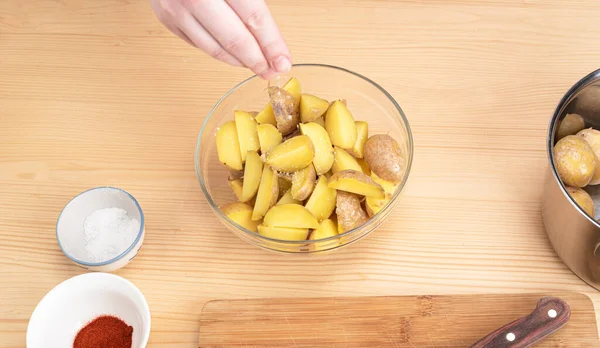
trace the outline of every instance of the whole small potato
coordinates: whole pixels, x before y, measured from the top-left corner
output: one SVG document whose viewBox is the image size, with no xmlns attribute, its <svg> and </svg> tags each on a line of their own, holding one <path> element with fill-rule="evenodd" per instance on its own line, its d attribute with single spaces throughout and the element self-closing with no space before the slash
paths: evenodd
<svg viewBox="0 0 600 348">
<path fill-rule="evenodd" d="M 594 218 L 595 214 L 594 202 L 590 195 L 587 192 L 580 188 L 566 187 L 566 189 L 569 195 L 590 217 Z"/>
<path fill-rule="evenodd" d="M 598 160 L 594 152 L 588 143 L 583 138 L 576 135 L 570 135 L 563 138 L 557 142 L 553 149 L 553 153 L 557 172 L 562 181 L 568 186 L 581 188 L 589 184 L 596 170 Z"/>
<path fill-rule="evenodd" d="M 373 173 L 383 179 L 398 184 L 402 179 L 404 168 L 404 158 L 399 144 L 390 136 L 386 134 L 378 134 L 370 137 L 364 145 L 364 158 Z"/>
<path fill-rule="evenodd" d="M 600 114 L 600 85 L 591 85 L 583 90 L 576 98 L 575 109 L 577 113 L 587 118 L 592 118 Z"/>
<path fill-rule="evenodd" d="M 596 155 L 599 160 L 600 158 L 600 131 L 590 128 L 589 129 L 585 129 L 578 132 L 577 135 L 584 139 L 590 146 Z M 600 184 L 600 161 L 599 161 L 594 174 L 591 180 L 588 185 L 595 185 Z"/>
<path fill-rule="evenodd" d="M 567 114 L 561 121 L 556 134 L 556 140 L 559 140 L 566 136 L 575 134 L 580 131 L 584 129 L 585 125 L 584 119 L 580 115 L 576 114 Z"/>
</svg>

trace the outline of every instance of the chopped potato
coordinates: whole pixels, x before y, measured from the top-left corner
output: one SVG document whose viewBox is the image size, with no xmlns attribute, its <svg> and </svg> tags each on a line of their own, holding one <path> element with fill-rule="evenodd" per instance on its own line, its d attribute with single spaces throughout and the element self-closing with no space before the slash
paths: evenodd
<svg viewBox="0 0 600 348">
<path fill-rule="evenodd" d="M 331 170 L 333 174 L 345 170 L 351 170 L 362 171 L 362 168 L 355 158 L 343 149 L 338 147 L 334 147 L 334 162 Z"/>
<path fill-rule="evenodd" d="M 285 204 L 281 205 L 275 205 L 268 211 L 264 218 L 264 226 L 275 227 L 304 228 L 313 229 L 318 228 L 319 225 L 316 219 L 304 206 L 296 204 Z"/>
<path fill-rule="evenodd" d="M 300 129 L 301 133 L 309 137 L 315 148 L 315 155 L 313 162 L 316 171 L 318 175 L 324 174 L 330 170 L 333 165 L 334 159 L 334 150 L 333 148 L 327 132 L 324 128 L 313 122 L 310 122 L 305 124 L 300 124 Z"/>
<path fill-rule="evenodd" d="M 261 220 L 272 205 L 275 205 L 278 197 L 279 191 L 278 179 L 272 169 L 267 166 L 263 166 L 263 171 L 261 177 L 252 215 L 252 220 Z"/>
<path fill-rule="evenodd" d="M 326 129 L 333 145 L 346 149 L 352 148 L 356 142 L 357 137 L 357 133 L 355 121 L 352 115 L 345 105 L 340 101 L 335 101 L 328 109 L 326 114 L 325 121 Z"/>
<path fill-rule="evenodd" d="M 294 172 L 298 170 L 306 168 L 313 161 L 315 154 L 315 149 L 309 137 L 304 135 L 300 135 L 284 142 L 277 146 L 268 153 L 266 157 L 266 163 L 270 166 L 279 171 L 286 172 Z"/>
<path fill-rule="evenodd" d="M 377 183 L 363 173 L 355 170 L 345 170 L 335 174 L 330 178 L 328 186 L 339 191 L 344 191 L 367 197 L 384 198 L 385 194 L 383 188 Z"/>
<path fill-rule="evenodd" d="M 300 101 L 300 116 L 301 122 L 305 123 L 312 122 L 321 117 L 325 113 L 329 106 L 329 102 L 313 95 L 307 94 L 302 94 Z"/>
<path fill-rule="evenodd" d="M 326 176 L 320 176 L 318 181 L 312 194 L 305 204 L 305 206 L 319 222 L 328 218 L 329 218 L 335 209 L 337 190 L 328 187 L 328 180 Z"/>
<path fill-rule="evenodd" d="M 295 172 L 293 176 L 292 183 L 291 193 L 293 198 L 299 201 L 302 201 L 308 198 L 313 191 L 315 186 L 316 178 L 316 172 L 312 163 L 305 168 Z"/>
<path fill-rule="evenodd" d="M 256 194 L 258 190 L 263 170 L 263 163 L 260 157 L 256 151 L 248 151 L 244 174 L 244 178 L 241 198 L 240 199 L 241 202 L 247 202 L 251 200 Z"/>
<path fill-rule="evenodd" d="M 347 150 L 349 154 L 358 159 L 362 159 L 364 156 L 364 147 L 366 142 L 368 138 L 368 123 L 363 121 L 355 121 L 356 126 L 357 136 L 356 141 L 352 148 Z"/>
<path fill-rule="evenodd" d="M 258 151 L 260 147 L 259 141 L 257 133 L 257 126 L 256 122 L 251 114 L 243 111 L 235 110 L 234 115 L 235 123 L 240 147 L 240 151 L 242 159 L 243 164 L 246 160 L 246 154 L 250 151 Z"/>
<path fill-rule="evenodd" d="M 216 134 L 216 142 L 219 161 L 234 171 L 239 171 L 243 169 L 242 157 L 241 157 L 239 141 L 236 126 L 234 121 L 229 121 L 222 125 L 218 130 Z"/>
<path fill-rule="evenodd" d="M 221 211 L 228 217 L 239 225 L 251 231 L 255 232 L 257 231 L 257 227 L 260 221 L 255 221 L 252 219 L 253 209 L 251 206 L 245 203 L 238 202 L 234 202 L 223 207 L 221 207 Z"/>
<path fill-rule="evenodd" d="M 291 189 L 289 190 L 287 190 L 284 195 L 280 198 L 276 205 L 291 204 L 302 204 L 302 202 L 297 200 L 292 197 L 292 194 Z"/>
<path fill-rule="evenodd" d="M 260 148 L 261 154 L 266 154 L 272 149 L 278 145 L 282 142 L 282 134 L 278 131 L 276 127 L 270 124 L 261 124 L 256 127 L 259 141 Z"/>
<path fill-rule="evenodd" d="M 268 227 L 270 226 L 259 225 L 257 228 L 259 234 L 265 237 L 273 239 L 285 240 L 290 241 L 299 241 L 306 240 L 308 235 L 309 230 L 306 228 L 299 228 L 277 227 Z"/>
</svg>

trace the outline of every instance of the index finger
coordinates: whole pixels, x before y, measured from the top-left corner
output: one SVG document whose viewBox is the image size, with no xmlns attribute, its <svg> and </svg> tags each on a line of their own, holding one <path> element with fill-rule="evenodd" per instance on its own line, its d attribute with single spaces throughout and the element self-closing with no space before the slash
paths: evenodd
<svg viewBox="0 0 600 348">
<path fill-rule="evenodd" d="M 280 73 L 285 73 L 291 69 L 291 55 L 287 45 L 284 40 L 282 35 L 266 4 L 263 0 L 226 0 L 229 5 L 237 14 L 255 38 L 270 66 L 276 71 Z"/>
</svg>

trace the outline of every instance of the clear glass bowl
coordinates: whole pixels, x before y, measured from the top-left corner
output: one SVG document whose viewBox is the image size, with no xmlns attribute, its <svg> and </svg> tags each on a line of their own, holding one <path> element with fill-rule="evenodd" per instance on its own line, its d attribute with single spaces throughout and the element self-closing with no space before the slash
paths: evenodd
<svg viewBox="0 0 600 348">
<path fill-rule="evenodd" d="M 391 95 L 376 83 L 361 75 L 339 67 L 314 64 L 294 65 L 290 73 L 268 82 L 254 76 L 240 83 L 223 96 L 208 114 L 198 136 L 195 157 L 195 166 L 198 179 L 203 192 L 211 208 L 219 220 L 233 233 L 250 244 L 274 251 L 293 253 L 303 253 L 336 249 L 356 241 L 369 234 L 383 222 L 397 204 L 410 172 L 413 155 L 413 141 L 409 124 L 401 108 Z M 219 127 L 224 123 L 233 119 L 234 110 L 259 111 L 268 103 L 268 84 L 282 85 L 291 77 L 296 77 L 299 81 L 303 92 L 315 95 L 330 101 L 337 99 L 346 99 L 348 107 L 355 119 L 368 122 L 369 136 L 382 133 L 391 135 L 399 144 L 405 156 L 403 179 L 388 205 L 365 224 L 337 236 L 319 240 L 293 241 L 278 240 L 265 237 L 242 227 L 223 214 L 219 207 L 237 200 L 228 184 L 229 170 L 219 162 L 216 148 L 215 135 Z"/>
</svg>

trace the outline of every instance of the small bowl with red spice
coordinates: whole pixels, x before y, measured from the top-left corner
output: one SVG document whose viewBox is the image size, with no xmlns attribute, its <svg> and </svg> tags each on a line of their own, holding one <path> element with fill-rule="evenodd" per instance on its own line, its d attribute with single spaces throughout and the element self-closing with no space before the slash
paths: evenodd
<svg viewBox="0 0 600 348">
<path fill-rule="evenodd" d="M 47 293 L 34 310 L 28 325 L 26 339 L 28 348 L 57 347 L 90 348 L 104 347 L 121 348 L 145 348 L 148 341 L 151 324 L 150 310 L 144 296 L 138 288 L 126 279 L 113 274 L 96 272 L 79 275 L 66 280 Z"/>
</svg>

